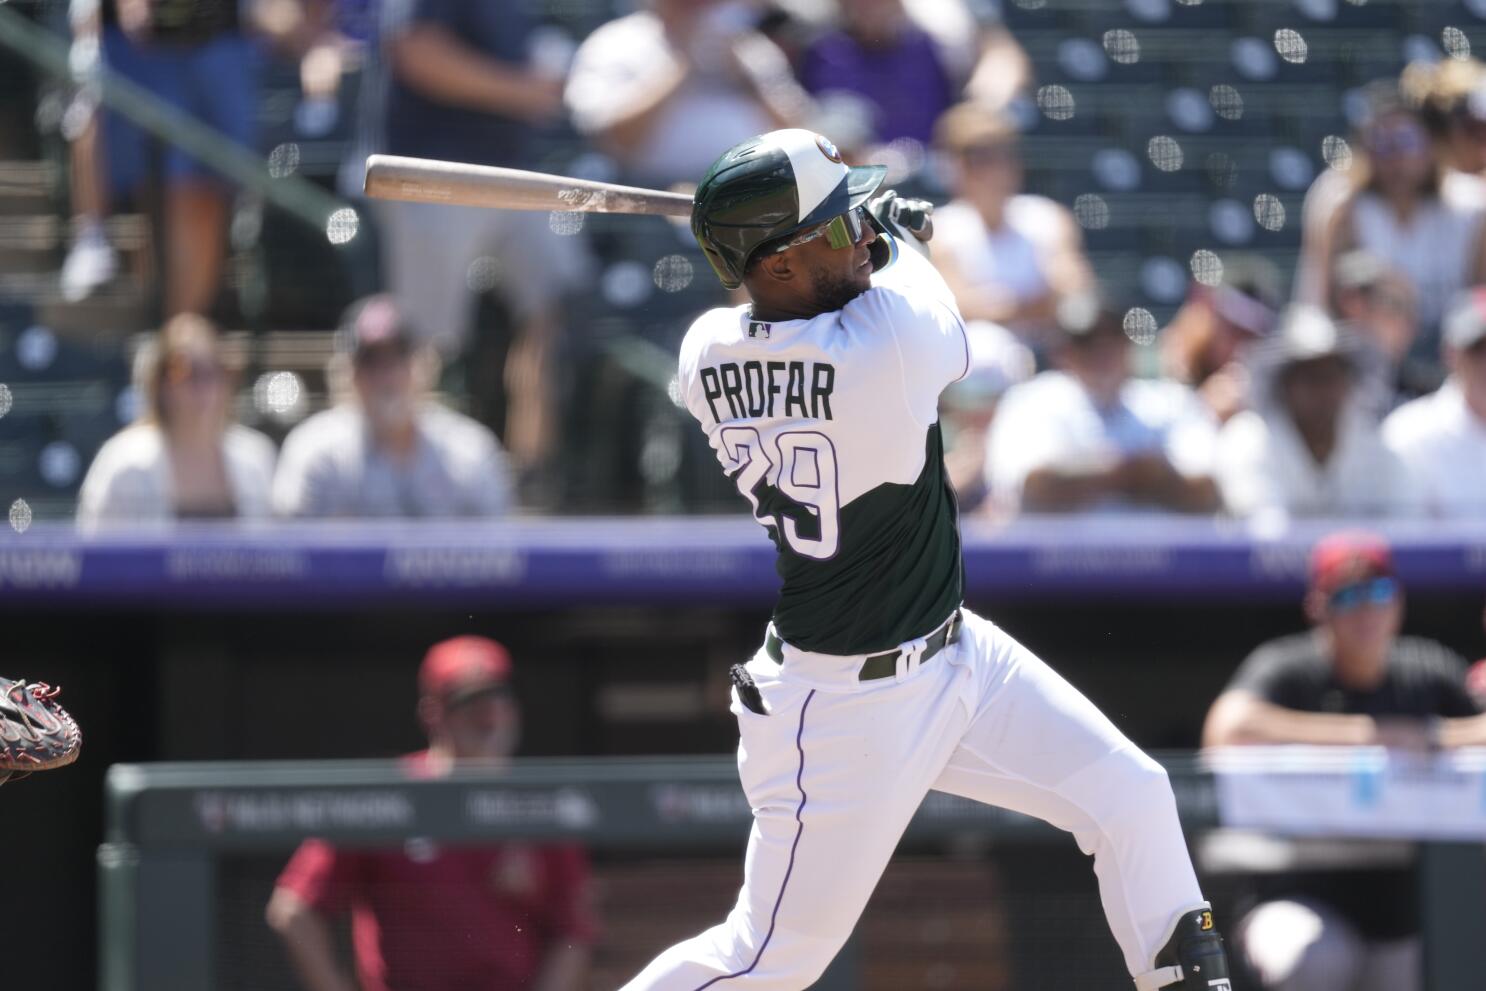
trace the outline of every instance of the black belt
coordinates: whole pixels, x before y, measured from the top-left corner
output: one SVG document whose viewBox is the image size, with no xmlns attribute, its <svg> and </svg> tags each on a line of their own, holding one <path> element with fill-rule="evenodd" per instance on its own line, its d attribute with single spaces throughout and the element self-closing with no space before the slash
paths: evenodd
<svg viewBox="0 0 1486 991">
<path fill-rule="evenodd" d="M 962 617 L 960 609 L 956 609 L 945 623 L 926 638 L 925 645 L 919 660 L 920 664 L 926 663 L 945 647 L 959 641 L 962 628 Z M 896 676 L 900 657 L 906 653 L 900 649 L 868 656 L 863 662 L 858 675 L 860 681 L 872 681 Z M 771 628 L 766 635 L 765 651 L 776 663 L 784 664 L 782 641 Z"/>
</svg>

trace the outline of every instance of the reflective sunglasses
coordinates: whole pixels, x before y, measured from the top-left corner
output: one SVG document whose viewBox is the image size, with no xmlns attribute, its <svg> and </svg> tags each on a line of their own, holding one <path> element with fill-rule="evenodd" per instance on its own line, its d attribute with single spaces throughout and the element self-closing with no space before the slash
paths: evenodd
<svg viewBox="0 0 1486 991">
<path fill-rule="evenodd" d="M 1353 611 L 1365 605 L 1378 606 L 1390 604 L 1398 597 L 1399 585 L 1396 579 L 1389 577 L 1379 577 L 1343 586 L 1331 594 L 1329 601 L 1331 611 L 1335 613 L 1345 613 Z"/>
<path fill-rule="evenodd" d="M 858 207 L 838 216 L 809 232 L 787 241 L 774 248 L 771 253 L 778 253 L 826 235 L 830 247 L 838 250 L 856 245 L 862 238 L 868 222 L 865 207 Z"/>
</svg>

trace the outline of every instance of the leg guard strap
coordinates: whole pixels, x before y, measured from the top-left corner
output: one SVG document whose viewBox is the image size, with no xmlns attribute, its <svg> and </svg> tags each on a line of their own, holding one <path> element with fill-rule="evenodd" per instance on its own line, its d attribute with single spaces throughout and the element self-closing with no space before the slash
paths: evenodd
<svg viewBox="0 0 1486 991">
<path fill-rule="evenodd" d="M 1184 975 L 1180 966 L 1173 965 L 1156 969 L 1137 976 L 1134 978 L 1136 991 L 1159 991 L 1177 984 L 1183 980 Z"/>
</svg>

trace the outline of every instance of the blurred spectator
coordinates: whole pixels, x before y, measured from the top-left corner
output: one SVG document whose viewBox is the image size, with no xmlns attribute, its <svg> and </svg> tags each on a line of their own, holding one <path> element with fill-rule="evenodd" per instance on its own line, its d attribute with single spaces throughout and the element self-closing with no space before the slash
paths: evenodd
<svg viewBox="0 0 1486 991">
<path fill-rule="evenodd" d="M 1486 655 L 1469 666 L 1466 678 L 1466 687 L 1479 710 L 1486 711 Z M 1482 632 L 1486 634 L 1486 608 L 1483 608 L 1481 619 Z"/>
<path fill-rule="evenodd" d="M 935 261 L 954 292 L 966 320 L 987 320 L 1005 326 L 1035 346 L 1046 345 L 1059 301 L 1087 289 L 1092 281 L 1078 226 L 1066 208 L 1048 198 L 1020 193 L 1023 175 L 1015 126 L 1007 116 L 965 102 L 940 117 L 935 130 L 937 145 L 950 156 L 954 200 L 935 213 Z"/>
<path fill-rule="evenodd" d="M 872 110 L 872 130 L 876 140 L 885 143 L 907 139 L 925 148 L 931 140 L 934 121 L 955 102 L 969 95 L 989 110 L 1001 108 L 1025 85 L 1029 75 L 1026 56 L 998 23 L 981 23 L 962 0 L 837 0 L 839 26 L 821 33 L 805 50 L 800 60 L 802 84 L 818 98 L 846 92 L 866 101 Z"/>
<path fill-rule="evenodd" d="M 1225 265 L 1222 283 L 1212 287 L 1193 281 L 1186 300 L 1160 335 L 1160 356 L 1163 375 L 1195 389 L 1217 421 L 1225 422 L 1248 404 L 1249 376 L 1244 359 L 1249 349 L 1272 332 L 1278 307 L 1280 274 L 1273 264 L 1262 258 L 1234 258 Z"/>
<path fill-rule="evenodd" d="M 474 312 L 474 292 L 494 286 L 511 311 L 517 329 L 504 365 L 508 415 L 503 436 L 522 468 L 535 468 L 549 452 L 556 431 L 550 365 L 560 325 L 557 312 L 560 293 L 583 282 L 587 266 L 581 239 L 556 235 L 543 213 L 387 201 L 379 203 L 385 262 L 391 289 L 412 326 L 447 357 L 472 343 L 479 357 L 470 361 L 479 366 L 488 355 L 485 341 L 469 341 Z M 392 154 L 522 168 L 533 167 L 534 128 L 560 120 L 563 71 L 534 57 L 534 25 L 521 0 L 388 0 L 382 41 L 391 76 L 386 98 L 385 150 Z"/>
<path fill-rule="evenodd" d="M 1416 488 L 1398 460 L 1382 444 L 1375 421 L 1362 406 L 1359 383 L 1366 380 L 1366 353 L 1352 334 L 1338 327 L 1321 309 L 1296 304 L 1282 314 L 1276 338 L 1253 352 L 1252 408 L 1236 415 L 1224 427 L 1218 440 L 1217 475 L 1227 509 L 1235 515 L 1279 520 L 1293 516 L 1404 515 L 1418 510 Z"/>
<path fill-rule="evenodd" d="M 1209 747 L 1255 744 L 1374 745 L 1418 749 L 1478 745 L 1486 741 L 1486 726 L 1466 690 L 1464 660 L 1434 641 L 1398 636 L 1404 612 L 1403 594 L 1386 543 L 1373 535 L 1344 533 L 1321 540 L 1312 553 L 1305 609 L 1313 630 L 1265 643 L 1248 656 L 1208 713 L 1202 741 Z M 1259 904 L 1240 921 L 1235 941 L 1264 988 L 1273 991 L 1408 991 L 1422 988 L 1416 880 L 1408 869 L 1278 874 L 1259 882 Z"/>
<path fill-rule="evenodd" d="M 510 504 L 510 483 L 502 449 L 492 433 L 482 425 L 435 402 L 425 394 L 431 356 L 417 348 L 413 334 L 389 296 L 376 296 L 354 303 L 343 320 L 330 374 L 333 383 L 349 379 L 355 397 L 311 417 L 287 435 L 273 486 L 273 505 L 279 515 L 306 517 L 491 517 L 505 512 Z"/>
<path fill-rule="evenodd" d="M 1006 392 L 991 426 L 985 468 L 991 493 L 1003 507 L 1027 512 L 1126 511 L 1139 508 L 1205 513 L 1218 506 L 1217 490 L 1210 474 L 1215 424 L 1195 394 L 1182 384 L 1130 378 L 1129 345 L 1119 314 L 1086 296 L 1070 298 L 1058 309 L 1064 335 L 1055 355 L 1062 370 L 1046 372 Z"/>
<path fill-rule="evenodd" d="M 259 56 L 248 36 L 251 32 L 288 45 L 304 27 L 300 0 L 71 0 L 76 57 L 84 63 L 100 54 L 105 65 L 171 107 L 194 117 L 248 153 L 256 153 Z M 157 151 L 157 140 L 124 117 L 111 112 L 104 115 L 101 127 L 91 120 L 77 132 L 72 154 L 77 193 L 74 243 L 61 271 L 60 286 L 64 298 L 77 301 L 109 281 L 117 270 L 117 258 L 105 235 L 103 222 L 120 197 L 142 195 Z M 211 311 L 218 294 L 226 248 L 230 187 L 224 179 L 171 144 L 159 156 L 163 192 L 160 208 L 162 227 L 156 234 L 164 251 L 163 298 L 166 315 Z"/>
<path fill-rule="evenodd" d="M 600 26 L 578 48 L 565 97 L 576 127 L 614 158 L 631 180 L 647 185 L 694 184 L 722 151 L 748 137 L 782 127 L 800 126 L 808 115 L 811 102 L 794 77 L 783 51 L 757 30 L 750 5 L 729 0 L 648 0 L 640 10 Z"/>
<path fill-rule="evenodd" d="M 801 83 L 814 95 L 846 91 L 866 99 L 873 109 L 872 129 L 876 139 L 884 143 L 907 138 L 927 147 L 935 120 L 956 101 L 961 86 L 957 85 L 934 38 L 910 19 L 902 0 L 839 0 L 840 28 L 826 32 L 809 46 L 801 61 Z"/>
<path fill-rule="evenodd" d="M 918 26 L 934 37 L 952 77 L 963 81 L 963 96 L 990 109 L 1002 109 L 1030 86 L 1033 73 L 1030 59 L 1001 21 L 999 0 L 903 0 L 905 9 Z"/>
<path fill-rule="evenodd" d="M 155 339 L 140 350 L 135 365 L 135 386 L 143 401 L 140 419 L 108 440 L 97 454 L 81 486 L 77 516 L 78 524 L 87 530 L 122 523 L 156 523 L 178 519 L 262 518 L 268 515 L 275 453 L 270 439 L 232 421 L 233 376 L 226 364 L 216 330 L 204 317 L 184 313 L 170 320 Z"/>
<path fill-rule="evenodd" d="M 279 877 L 266 912 L 268 924 L 280 935 L 303 985 L 310 991 L 449 991 L 481 988 L 515 991 L 578 991 L 583 985 L 594 928 L 589 915 L 587 858 L 574 846 L 512 843 L 441 847 L 425 839 L 411 839 L 397 850 L 342 850 L 314 838 L 303 843 Z M 409 777 L 438 776 L 465 762 L 499 767 L 513 754 L 519 737 L 520 713 L 510 687 L 511 661 L 504 647 L 483 637 L 462 636 L 434 645 L 420 668 L 418 714 L 429 740 L 428 749 L 403 759 Z M 336 957 L 329 918 L 350 910 L 357 983 L 353 983 Z"/>
<path fill-rule="evenodd" d="M 1445 361 L 1451 375 L 1437 392 L 1406 404 L 1390 415 L 1383 425 L 1383 440 L 1421 486 L 1425 509 L 1436 516 L 1486 518 L 1486 288 L 1477 288 L 1462 298 L 1448 316 L 1444 328 Z"/>
<path fill-rule="evenodd" d="M 1406 278 L 1377 256 L 1358 250 L 1337 257 L 1332 275 L 1330 309 L 1333 317 L 1373 351 L 1381 373 L 1375 384 L 1381 387 L 1368 408 L 1379 416 L 1387 413 L 1398 395 L 1418 395 L 1433 388 L 1427 382 L 1434 377 L 1433 367 L 1417 368 L 1409 360 L 1409 353 L 1417 335 L 1413 287 Z"/>
<path fill-rule="evenodd" d="M 945 389 L 940 398 L 940 421 L 944 428 L 946 469 L 962 512 L 973 512 L 984 504 L 989 508 L 985 466 L 987 435 L 1001 396 L 1011 387 L 1029 379 L 1035 371 L 1035 359 L 1031 352 L 1004 328 L 983 321 L 969 324 L 966 329 L 971 365 L 965 377 Z"/>
<path fill-rule="evenodd" d="M 1396 88 L 1381 86 L 1372 89 L 1369 116 L 1361 127 L 1356 155 L 1349 171 L 1351 190 L 1320 230 L 1307 229 L 1301 251 L 1315 271 L 1314 302 L 1323 305 L 1331 296 L 1331 282 L 1339 256 L 1359 248 L 1376 256 L 1401 273 L 1413 287 L 1424 354 L 1437 345 L 1437 328 L 1447 301 L 1462 288 L 1486 280 L 1486 254 L 1481 251 L 1481 211 L 1447 201 L 1440 192 L 1444 168 L 1418 115 L 1400 101 Z"/>
<path fill-rule="evenodd" d="M 1422 61 L 1411 62 L 1401 74 L 1400 87 L 1405 101 L 1419 110 L 1421 119 L 1431 136 L 1444 169 L 1441 184 L 1441 197 L 1452 205 L 1475 210 L 1486 209 L 1486 181 L 1481 176 L 1486 170 L 1486 87 L 1486 67 L 1474 59 L 1450 58 L 1431 63 Z"/>
</svg>

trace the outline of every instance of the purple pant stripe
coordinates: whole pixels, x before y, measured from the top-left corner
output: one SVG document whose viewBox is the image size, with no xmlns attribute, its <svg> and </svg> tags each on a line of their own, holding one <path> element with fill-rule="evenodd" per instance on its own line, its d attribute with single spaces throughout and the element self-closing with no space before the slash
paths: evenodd
<svg viewBox="0 0 1486 991">
<path fill-rule="evenodd" d="M 796 783 L 800 798 L 796 811 L 797 832 L 791 848 L 789 862 L 771 916 L 770 926 L 754 959 L 745 969 L 711 979 L 695 990 L 704 991 L 719 982 L 748 975 L 755 969 L 772 939 L 781 905 L 791 877 L 798 848 L 804 829 L 802 815 L 807 802 L 807 796 L 803 786 L 803 775 L 805 767 L 805 758 L 802 741 L 806 713 L 815 693 L 813 689 L 803 702 L 796 739 L 796 745 L 799 758 Z"/>
</svg>

